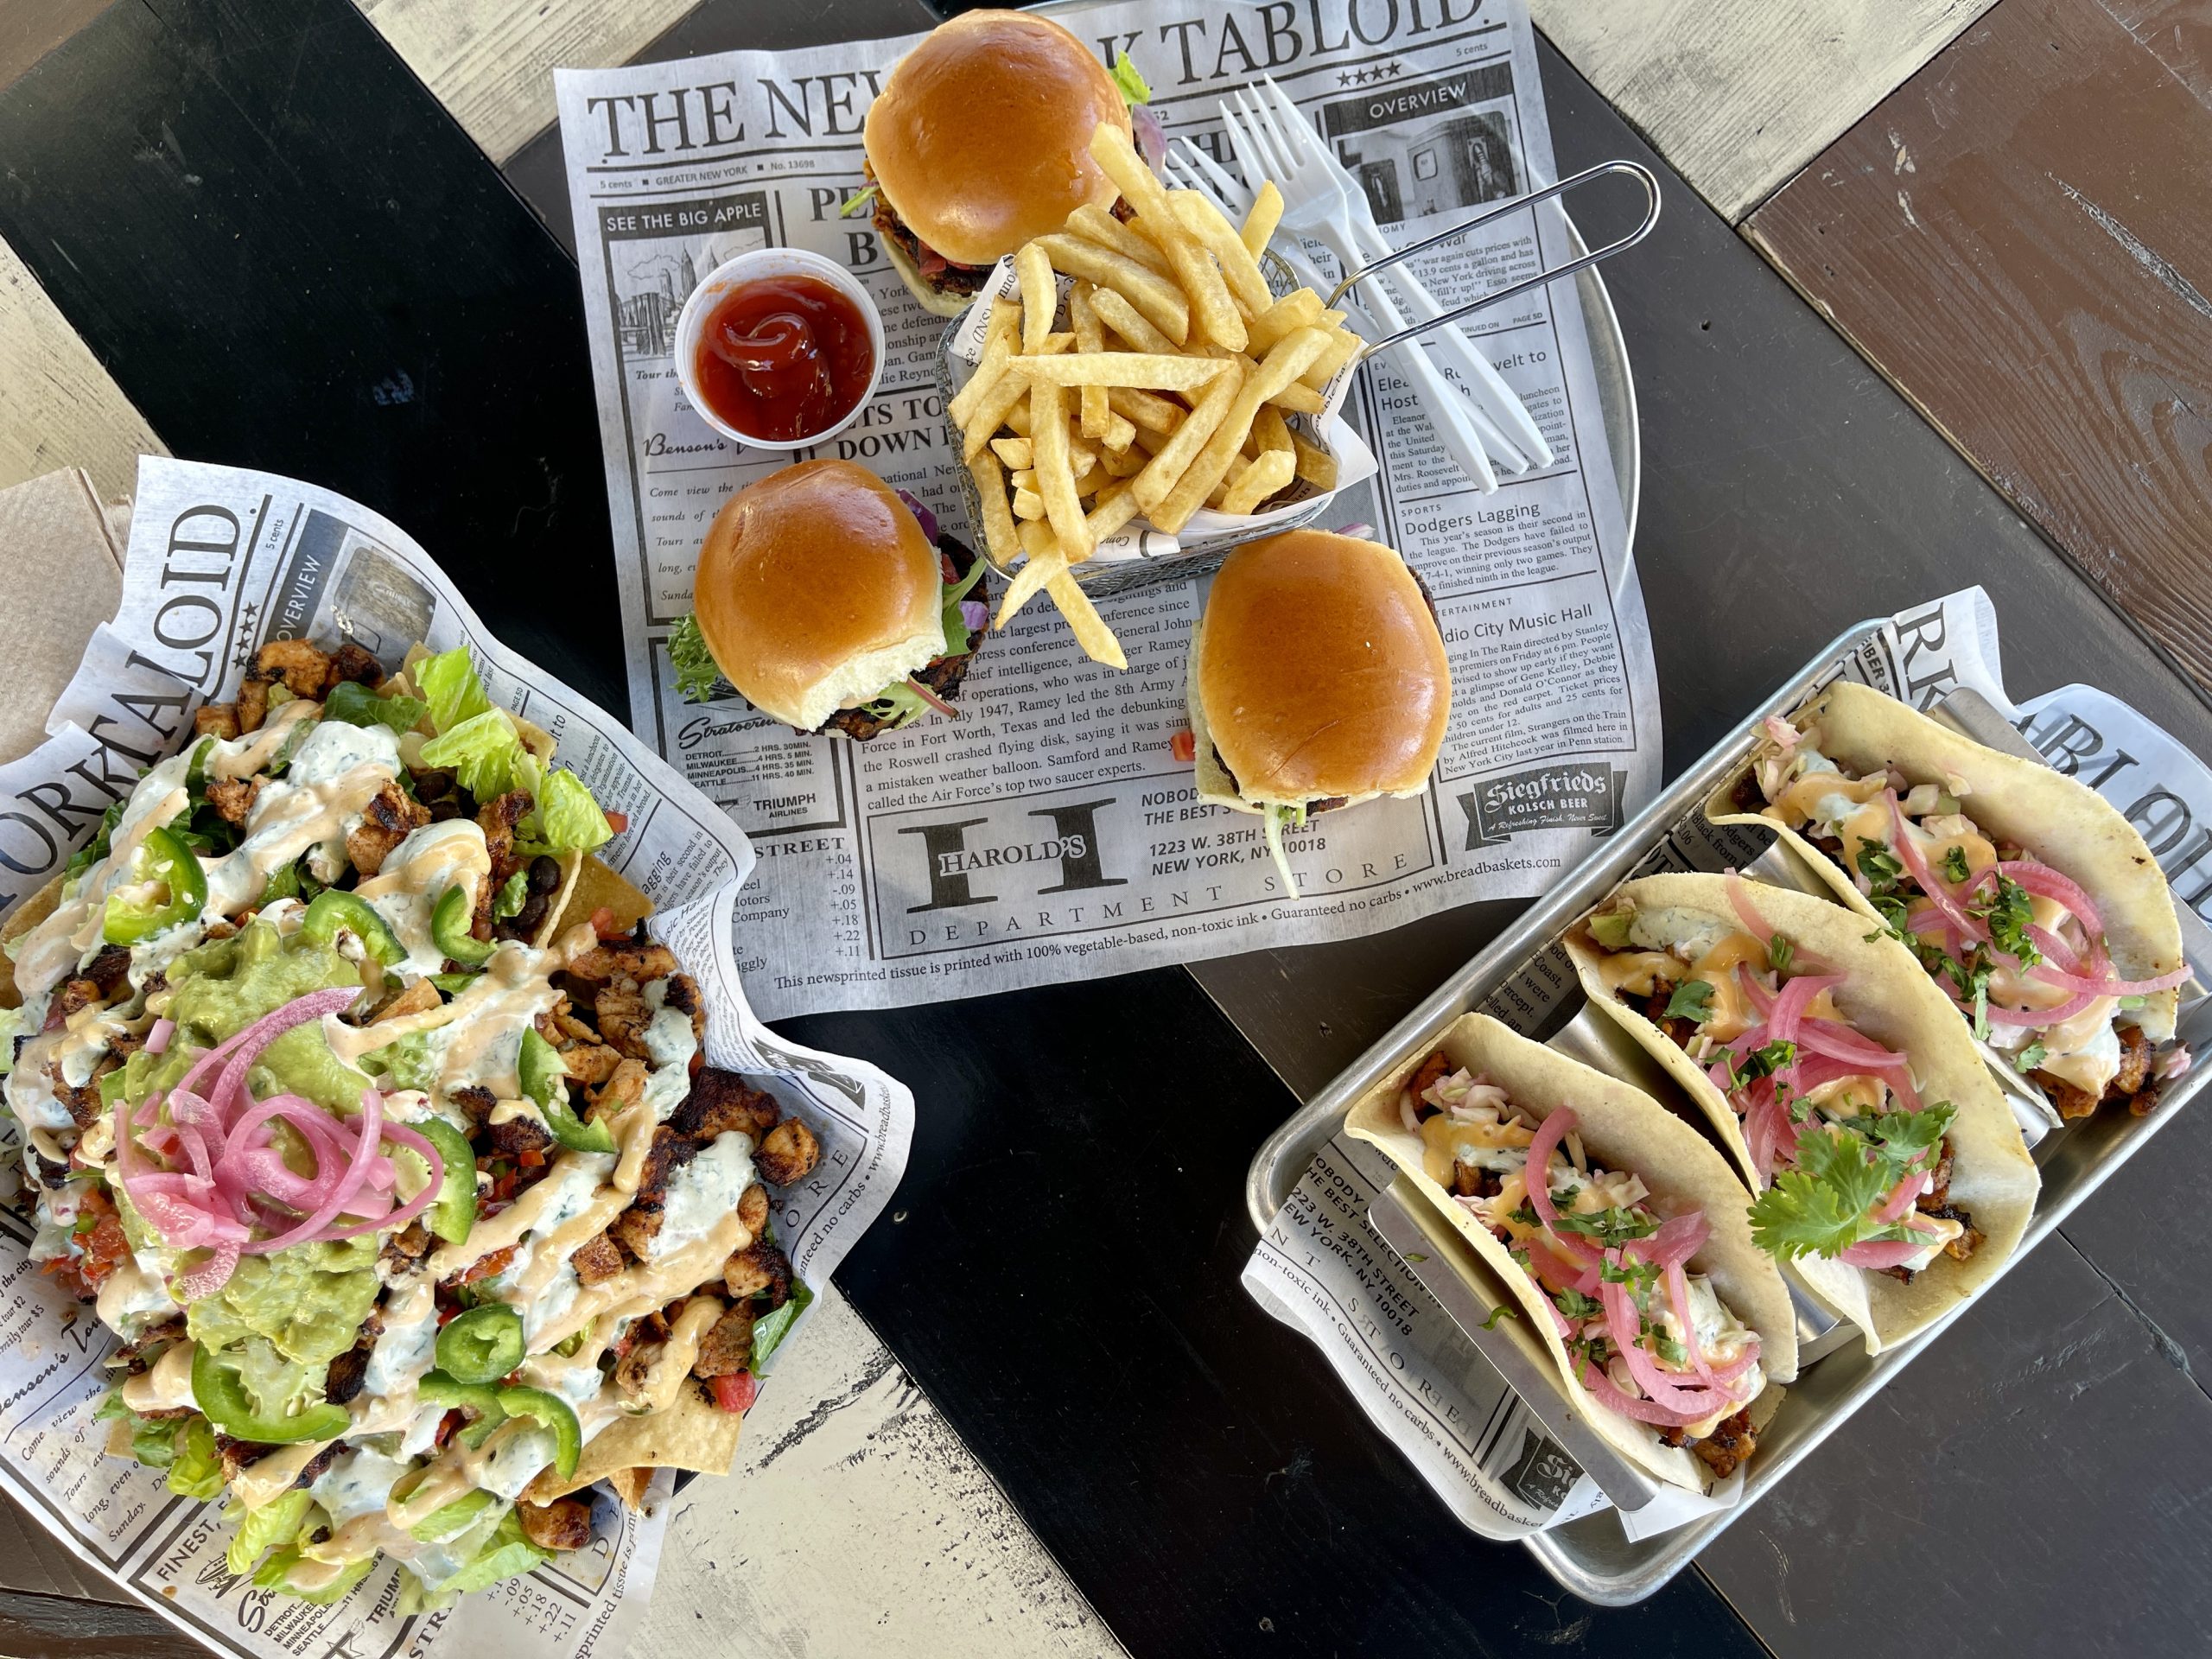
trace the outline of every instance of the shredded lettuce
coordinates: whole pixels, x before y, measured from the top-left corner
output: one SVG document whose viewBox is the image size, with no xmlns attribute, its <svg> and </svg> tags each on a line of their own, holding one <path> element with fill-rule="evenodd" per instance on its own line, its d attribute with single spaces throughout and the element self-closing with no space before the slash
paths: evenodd
<svg viewBox="0 0 2212 1659">
<path fill-rule="evenodd" d="M 1284 885 L 1286 896 L 1294 899 L 1299 897 L 1300 890 L 1281 839 L 1285 827 L 1302 827 L 1307 818 L 1305 806 L 1271 806 L 1262 808 L 1265 842 Z"/>
<path fill-rule="evenodd" d="M 73 883 L 94 864 L 109 855 L 112 832 L 119 822 L 126 804 L 124 799 L 120 798 L 109 804 L 93 838 L 71 855 L 65 868 L 65 882 Z"/>
<path fill-rule="evenodd" d="M 461 1571 L 439 1586 L 441 1597 L 468 1593 L 530 1571 L 550 1558 L 550 1553 L 531 1543 L 522 1531 L 519 1517 L 511 1507 L 480 1550 Z"/>
<path fill-rule="evenodd" d="M 716 687 L 721 680 L 721 670 L 710 653 L 694 614 L 687 613 L 676 623 L 665 642 L 676 675 L 676 687 L 680 696 L 690 702 L 705 702 L 715 700 Z"/>
<path fill-rule="evenodd" d="M 942 595 L 942 610 L 946 655 L 961 655 L 968 651 L 970 631 L 961 611 L 961 603 L 981 581 L 985 567 L 983 559 L 977 557 L 971 564 L 966 575 L 957 583 L 944 585 Z"/>
<path fill-rule="evenodd" d="M 384 1079 L 387 1090 L 431 1090 L 435 1081 L 440 1057 L 432 1041 L 433 1032 L 417 1032 L 362 1055 L 358 1064 L 364 1072 Z"/>
<path fill-rule="evenodd" d="M 425 701 L 397 693 L 380 695 L 359 683 L 348 681 L 338 683 L 325 700 L 322 718 L 359 726 L 383 725 L 398 734 L 412 730 L 429 709 Z"/>
<path fill-rule="evenodd" d="M 175 1454 L 168 1471 L 167 1484 L 171 1492 L 204 1501 L 221 1496 L 226 1487 L 225 1476 L 212 1427 L 206 1418 L 196 1415 L 182 1421 L 182 1427 L 175 1432 L 173 1443 Z"/>
<path fill-rule="evenodd" d="M 454 768 L 461 785 L 483 803 L 516 788 L 535 791 L 538 779 L 538 764 L 524 745 L 518 728 L 504 709 L 488 709 L 449 728 L 441 728 L 441 734 L 423 745 L 421 757 L 427 766 Z"/>
<path fill-rule="evenodd" d="M 899 728 L 936 712 L 934 708 L 902 681 L 889 685 L 865 705 L 865 712 L 887 728 Z"/>
<path fill-rule="evenodd" d="M 225 1509 L 224 1519 L 236 1522 L 237 1529 L 227 1548 L 226 1563 L 231 1573 L 242 1577 L 252 1573 L 265 1554 L 297 1539 L 314 1500 L 307 1489 L 300 1488 L 287 1491 L 260 1508 L 249 1510 L 235 1500 Z"/>
<path fill-rule="evenodd" d="M 1153 96 L 1150 86 L 1125 51 L 1117 49 L 1111 75 L 1116 86 L 1128 104 L 1133 105 L 1148 105 Z"/>
<path fill-rule="evenodd" d="M 879 186 L 871 181 L 844 200 L 839 209 L 839 218 L 849 218 L 867 207 L 878 194 Z"/>
<path fill-rule="evenodd" d="M 528 900 L 528 874 L 526 868 L 518 869 L 502 887 L 494 900 L 492 912 L 494 919 L 503 920 L 518 914 Z"/>
<path fill-rule="evenodd" d="M 420 661 L 413 675 L 423 693 L 435 731 L 443 734 L 491 709 L 493 706 L 466 647 L 459 647 Z"/>
<path fill-rule="evenodd" d="M 297 1548 L 287 1548 L 276 1550 L 253 1576 L 253 1583 L 259 1588 L 277 1590 L 310 1605 L 330 1605 L 342 1600 L 366 1576 L 378 1558 L 367 1556 L 345 1568 L 335 1580 L 318 1589 L 300 1588 L 292 1582 L 292 1575 L 303 1559 Z"/>
<path fill-rule="evenodd" d="M 556 770 L 545 774 L 537 797 L 537 818 L 540 840 L 550 851 L 589 850 L 612 839 L 614 831 L 584 783 L 571 771 Z"/>
<path fill-rule="evenodd" d="M 486 1510 L 500 1501 L 493 1492 L 479 1489 L 435 1510 L 429 1517 L 408 1529 L 411 1535 L 421 1542 L 435 1543 L 454 1538 L 484 1520 Z"/>
</svg>

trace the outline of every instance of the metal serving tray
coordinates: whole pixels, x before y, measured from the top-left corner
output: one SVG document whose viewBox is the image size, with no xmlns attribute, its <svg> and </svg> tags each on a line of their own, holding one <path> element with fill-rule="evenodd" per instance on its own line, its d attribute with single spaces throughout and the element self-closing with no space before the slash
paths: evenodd
<svg viewBox="0 0 2212 1659">
<path fill-rule="evenodd" d="M 1659 868 L 1739 867 L 1765 880 L 1827 894 L 1814 872 L 1763 830 L 1707 825 L 1701 804 L 1750 751 L 1764 717 L 1793 712 L 1881 632 L 1878 620 L 1847 632 L 1583 864 L 1276 1131 L 1260 1149 L 1248 1173 L 1248 1209 L 1263 1233 L 1322 1147 L 1337 1134 L 1351 1103 L 1396 1066 L 1428 1049 L 1461 1014 L 1484 1008 L 1522 1028 L 1530 1001 L 1557 1001 L 1529 1033 L 1654 1092 L 1694 1123 L 1697 1111 L 1621 1033 L 1592 1014 L 1557 943 L 1567 927 L 1624 880 Z M 1810 1337 L 1804 1368 L 1761 1443 L 1738 1505 L 1652 1539 L 1632 1542 L 1611 1510 L 1525 1538 L 1526 1548 L 1562 1586 L 1595 1605 L 1627 1605 L 1655 1593 L 1865 1403 L 1964 1310 L 1878 1357 L 1866 1356 L 1850 1326 L 1808 1323 L 1801 1300 L 1801 1333 Z M 1444 1264 L 1472 1253 L 1441 1251 L 1420 1206 L 1399 1203 L 1386 1190 L 1370 1213 L 1377 1231 L 1402 1254 L 1408 1244 L 1427 1261 L 1408 1263 L 1470 1338 L 1623 1510 L 1649 1502 L 1651 1483 L 1577 1425 L 1549 1370 L 1531 1365 L 1515 1321 L 1484 1331 L 1479 1319 L 1503 1300 L 1502 1289 L 1470 1261 L 1446 1279 Z M 2018 1262 L 2202 1090 L 2212 1067 L 2197 1068 L 2174 1084 L 2149 1117 L 2112 1112 L 2046 1133 L 2047 1114 L 2024 1102 L 2016 1078 L 1992 1065 L 2032 1145 L 2044 1184 L 2022 1244 L 1998 1276 Z M 2178 1035 L 2196 1049 L 2212 1039 L 2212 934 L 2183 906 L 2183 944 L 2197 982 L 2184 989 Z M 1987 746 L 2031 754 L 2002 715 L 1977 694 L 1957 692 L 1936 715 Z"/>
</svg>

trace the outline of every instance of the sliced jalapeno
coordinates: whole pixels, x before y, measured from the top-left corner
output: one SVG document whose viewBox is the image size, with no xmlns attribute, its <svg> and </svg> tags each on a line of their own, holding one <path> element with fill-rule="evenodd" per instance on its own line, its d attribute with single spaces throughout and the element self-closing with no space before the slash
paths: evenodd
<svg viewBox="0 0 2212 1659">
<path fill-rule="evenodd" d="M 207 891 L 204 871 L 190 847 L 173 830 L 158 827 L 148 831 L 137 856 L 136 879 L 164 885 L 168 896 L 158 905 L 142 904 L 119 893 L 110 893 L 105 902 L 102 933 L 105 943 L 130 946 L 199 915 L 206 905 Z"/>
<path fill-rule="evenodd" d="M 440 1331 L 435 1346 L 438 1368 L 462 1384 L 488 1384 L 512 1371 L 526 1355 L 521 1316 L 503 1304 L 489 1303 L 460 1314 Z"/>
<path fill-rule="evenodd" d="M 474 910 L 466 887 L 458 885 L 448 889 L 437 902 L 433 912 L 431 929 L 434 943 L 448 958 L 468 966 L 478 966 L 488 960 L 496 947 L 493 942 L 475 938 L 470 931 Z"/>
<path fill-rule="evenodd" d="M 275 1419 L 261 1417 L 253 1408 L 237 1370 L 223 1362 L 213 1351 L 203 1344 L 194 1351 L 190 1381 L 195 1402 L 214 1427 L 231 1438 L 262 1444 L 283 1444 L 335 1440 L 345 1433 L 352 1422 L 346 1408 L 325 1402 L 292 1416 Z"/>
<path fill-rule="evenodd" d="M 423 1221 L 435 1236 L 455 1245 L 467 1242 L 477 1212 L 476 1163 L 469 1143 L 454 1126 L 433 1116 L 409 1125 L 435 1147 L 444 1169 L 439 1195 L 423 1215 Z"/>
<path fill-rule="evenodd" d="M 313 942 L 327 946 L 333 944 L 340 927 L 353 933 L 377 961 L 388 969 L 404 963 L 408 954 L 383 917 L 366 901 L 353 892 L 326 889 L 311 900 L 301 921 L 301 933 Z"/>
<path fill-rule="evenodd" d="M 575 1472 L 582 1446 L 581 1426 L 573 1408 L 560 1396 L 539 1389 L 511 1386 L 499 1390 L 497 1402 L 509 1418 L 528 1419 L 552 1430 L 556 1439 L 556 1452 L 552 1465 L 558 1478 L 567 1479 Z"/>
<path fill-rule="evenodd" d="M 556 1141 L 568 1149 L 610 1154 L 617 1149 L 611 1128 L 604 1122 L 587 1122 L 575 1112 L 569 1101 L 565 1064 L 559 1054 L 533 1026 L 524 1030 L 518 1063 L 518 1077 L 524 1093 L 537 1106 Z"/>
</svg>

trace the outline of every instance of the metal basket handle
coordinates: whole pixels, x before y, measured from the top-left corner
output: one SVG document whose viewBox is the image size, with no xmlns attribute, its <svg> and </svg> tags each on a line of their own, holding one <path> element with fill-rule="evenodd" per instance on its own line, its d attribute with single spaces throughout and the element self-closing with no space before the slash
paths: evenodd
<svg viewBox="0 0 2212 1659">
<path fill-rule="evenodd" d="M 1600 163 L 1541 189 L 1509 200 L 1371 263 L 1348 275 L 1330 295 L 1325 303 L 1332 308 L 1354 285 L 1411 256 L 1462 236 L 1500 217 L 1557 197 L 1606 175 L 1627 175 L 1641 182 L 1648 202 L 1641 223 L 1624 236 L 1573 260 L 1370 342 L 1361 354 L 1361 359 L 1552 281 L 1572 276 L 1643 241 L 1657 224 L 1661 211 L 1660 185 L 1655 175 L 1640 162 L 1624 158 Z"/>
</svg>

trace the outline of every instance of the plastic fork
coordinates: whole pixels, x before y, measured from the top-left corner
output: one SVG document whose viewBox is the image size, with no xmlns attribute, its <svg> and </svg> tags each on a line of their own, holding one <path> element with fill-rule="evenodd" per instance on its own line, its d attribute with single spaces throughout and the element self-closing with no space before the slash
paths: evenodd
<svg viewBox="0 0 2212 1659">
<path fill-rule="evenodd" d="M 1248 175 L 1273 178 L 1284 197 L 1283 226 L 1296 233 L 1309 234 L 1331 249 L 1348 275 L 1366 263 L 1356 240 L 1342 183 L 1284 136 L 1266 106 L 1251 103 L 1241 90 L 1233 94 L 1236 108 L 1224 100 L 1219 106 L 1235 151 Z M 1516 470 L 1526 463 L 1497 426 L 1458 392 L 1416 340 L 1399 357 L 1399 367 L 1421 392 L 1434 431 L 1454 462 L 1486 493 L 1498 486 L 1486 449 L 1494 449 Z M 1405 321 L 1381 283 L 1370 285 L 1362 302 L 1386 334 L 1405 327 Z"/>
<path fill-rule="evenodd" d="M 1261 79 L 1290 139 L 1300 145 L 1306 156 L 1339 181 L 1351 215 L 1356 245 L 1363 250 L 1362 264 L 1395 252 L 1374 217 L 1366 193 L 1352 180 L 1290 99 L 1269 75 Z M 1484 389 L 1495 416 L 1516 448 L 1542 467 L 1554 464 L 1554 454 L 1518 397 L 1458 323 L 1448 323 L 1434 335 Z M 1406 265 L 1399 265 L 1392 277 L 1417 321 L 1432 321 L 1442 315 L 1445 309 Z"/>
</svg>

